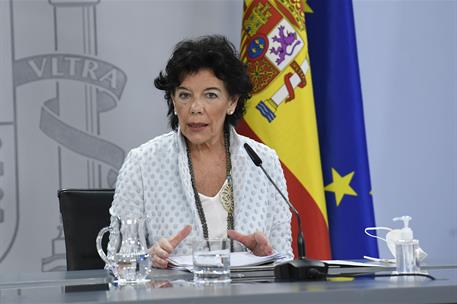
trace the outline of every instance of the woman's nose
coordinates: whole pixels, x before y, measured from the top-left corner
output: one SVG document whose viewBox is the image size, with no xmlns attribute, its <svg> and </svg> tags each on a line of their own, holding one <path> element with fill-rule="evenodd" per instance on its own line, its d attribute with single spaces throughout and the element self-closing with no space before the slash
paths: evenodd
<svg viewBox="0 0 457 304">
<path fill-rule="evenodd" d="M 191 114 L 199 114 L 203 112 L 203 101 L 199 98 L 195 98 L 191 104 L 190 111 L 191 109 Z"/>
</svg>

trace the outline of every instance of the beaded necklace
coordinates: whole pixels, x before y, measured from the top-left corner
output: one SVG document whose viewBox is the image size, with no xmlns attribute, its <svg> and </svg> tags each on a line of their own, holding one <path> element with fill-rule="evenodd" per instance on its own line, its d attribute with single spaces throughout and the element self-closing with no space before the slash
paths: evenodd
<svg viewBox="0 0 457 304">
<path fill-rule="evenodd" d="M 229 132 L 225 130 L 224 135 L 224 141 L 226 157 L 226 175 L 227 183 L 224 187 L 221 193 L 221 198 L 222 204 L 224 208 L 227 212 L 227 229 L 234 229 L 234 220 L 233 215 L 234 211 L 233 188 L 233 183 L 231 175 L 231 164 L 230 143 Z M 193 188 L 195 202 L 198 214 L 202 225 L 203 235 L 205 239 L 208 239 L 208 228 L 206 219 L 202 205 L 196 186 L 195 179 L 191 157 L 189 147 L 187 140 L 186 139 L 186 144 L 189 172 L 190 170 L 192 188 Z M 231 251 L 233 251 L 233 241 L 231 241 Z"/>
</svg>

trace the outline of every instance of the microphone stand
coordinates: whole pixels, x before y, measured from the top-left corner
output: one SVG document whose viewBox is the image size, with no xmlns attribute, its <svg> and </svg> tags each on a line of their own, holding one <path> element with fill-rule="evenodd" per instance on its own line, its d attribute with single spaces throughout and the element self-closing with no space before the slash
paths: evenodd
<svg viewBox="0 0 457 304">
<path fill-rule="evenodd" d="M 305 256 L 305 245 L 304 238 L 301 221 L 301 217 L 296 209 L 289 201 L 278 187 L 276 184 L 267 173 L 261 164 L 259 166 L 272 185 L 274 186 L 277 191 L 281 196 L 287 204 L 288 206 L 294 214 L 296 218 L 298 226 L 297 244 L 298 254 L 300 258 L 304 258 Z"/>
<path fill-rule="evenodd" d="M 298 281 L 321 280 L 325 279 L 327 277 L 328 269 L 328 265 L 322 261 L 316 260 L 310 260 L 305 257 L 305 242 L 302 227 L 300 214 L 285 196 L 262 166 L 262 161 L 255 151 L 245 142 L 244 147 L 254 164 L 259 167 L 287 204 L 296 217 L 298 226 L 297 242 L 297 246 L 299 258 L 281 263 L 274 267 L 274 275 L 276 281 Z"/>
</svg>

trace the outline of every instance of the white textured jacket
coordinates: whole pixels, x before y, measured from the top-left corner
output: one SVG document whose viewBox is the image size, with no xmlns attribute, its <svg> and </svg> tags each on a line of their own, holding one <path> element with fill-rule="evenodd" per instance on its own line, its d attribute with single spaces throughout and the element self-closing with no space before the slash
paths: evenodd
<svg viewBox="0 0 457 304">
<path fill-rule="evenodd" d="M 118 176 L 114 198 L 110 212 L 113 221 L 113 216 L 123 217 L 144 215 L 148 217 L 147 228 L 149 247 L 163 237 L 171 237 L 188 224 L 193 225 L 192 233 L 175 249 L 175 255 L 191 255 L 191 238 L 203 236 L 200 219 L 197 212 L 191 181 L 184 138 L 178 130 L 157 137 L 130 151 L 126 158 Z M 263 160 L 263 166 L 282 191 L 287 195 L 286 181 L 276 152 L 268 147 L 251 139 L 237 134 L 234 129 L 231 129 L 230 140 L 234 203 L 234 229 L 246 235 L 260 230 L 268 237 L 274 250 L 283 253 L 292 259 L 290 219 L 291 214 L 286 204 L 259 168 L 255 166 L 243 148 L 243 144 L 247 142 Z"/>
</svg>

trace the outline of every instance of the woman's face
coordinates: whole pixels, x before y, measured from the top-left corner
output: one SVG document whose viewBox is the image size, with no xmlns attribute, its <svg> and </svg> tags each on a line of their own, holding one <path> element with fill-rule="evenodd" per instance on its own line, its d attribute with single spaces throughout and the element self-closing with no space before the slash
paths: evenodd
<svg viewBox="0 0 457 304">
<path fill-rule="evenodd" d="M 238 98 L 229 96 L 223 81 L 217 78 L 211 69 L 201 69 L 198 72 L 186 75 L 181 83 L 176 89 L 172 97 L 174 105 L 178 118 L 181 131 L 188 141 L 197 145 L 203 144 L 212 145 L 223 139 L 223 128 L 226 115 L 234 113 Z"/>
</svg>

